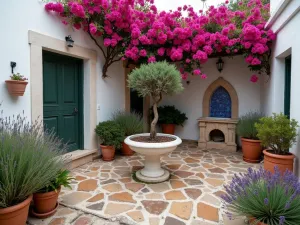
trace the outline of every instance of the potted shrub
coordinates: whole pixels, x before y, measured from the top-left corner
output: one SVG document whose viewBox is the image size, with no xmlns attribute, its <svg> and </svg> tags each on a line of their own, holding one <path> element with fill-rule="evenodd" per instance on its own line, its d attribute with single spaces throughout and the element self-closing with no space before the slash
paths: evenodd
<svg viewBox="0 0 300 225">
<path fill-rule="evenodd" d="M 121 111 L 117 112 L 113 115 L 113 120 L 116 122 L 124 129 L 125 133 L 125 137 L 129 136 L 143 132 L 143 128 L 144 124 L 142 118 L 140 114 L 134 112 L 130 112 Z M 134 150 L 133 152 L 128 145 L 123 141 L 121 150 L 122 154 L 126 156 L 130 156 L 134 154 Z"/>
<path fill-rule="evenodd" d="M 160 124 L 162 128 L 162 132 L 168 134 L 175 134 L 175 125 L 178 125 L 183 126 L 183 123 L 189 118 L 187 118 L 185 113 L 180 112 L 179 110 L 174 107 L 176 106 L 171 106 L 165 105 L 167 106 L 158 107 L 158 113 L 159 115 L 158 124 Z"/>
<path fill-rule="evenodd" d="M 32 199 L 32 194 L 44 187 L 50 184 L 51 180 L 55 179 L 56 175 L 65 165 L 65 159 L 60 155 L 67 150 L 67 146 L 63 144 L 61 140 L 57 138 L 53 132 L 44 131 L 43 127 L 40 123 L 34 122 L 30 125 L 24 117 L 19 116 L 5 119 L 0 118 L 0 206 L 0 225 L 25 225 L 27 219 L 30 203 Z"/>
<path fill-rule="evenodd" d="M 255 170 L 249 168 L 247 173 L 235 175 L 230 184 L 225 186 L 226 194 L 222 196 L 226 213 L 230 219 L 234 219 L 236 217 L 247 217 L 251 225 L 278 225 L 291 224 L 295 225 L 300 224 L 300 216 L 299 212 L 300 208 L 300 186 L 299 179 L 290 171 L 286 171 L 283 175 L 277 166 L 275 167 L 274 174 L 262 168 Z"/>
<path fill-rule="evenodd" d="M 34 207 L 31 212 L 35 217 L 40 218 L 45 218 L 49 217 L 55 213 L 58 206 L 58 204 L 57 200 L 62 186 L 66 187 L 71 189 L 70 183 L 73 178 L 69 176 L 70 171 L 66 170 L 62 170 L 60 171 L 59 171 L 56 177 L 51 182 L 51 183 L 40 190 L 36 193 L 33 194 L 33 197 Z"/>
<path fill-rule="evenodd" d="M 261 143 L 257 136 L 257 130 L 255 126 L 255 122 L 256 124 L 263 116 L 261 113 L 257 112 L 249 112 L 240 118 L 238 123 L 237 126 L 237 133 L 241 138 L 242 147 L 243 155 L 243 160 L 247 162 L 254 163 L 259 163 L 261 159 L 262 148 Z"/>
<path fill-rule="evenodd" d="M 100 122 L 96 127 L 95 131 L 97 135 L 100 139 L 101 144 L 100 146 L 102 155 L 102 159 L 105 161 L 111 161 L 114 159 L 115 155 L 115 149 L 121 147 L 121 143 L 124 141 L 125 133 L 124 131 L 118 123 L 114 121 L 107 121 L 103 122 Z"/>
<path fill-rule="evenodd" d="M 258 132 L 257 137 L 262 141 L 262 145 L 269 148 L 263 151 L 264 155 L 264 168 L 269 171 L 274 172 L 274 166 L 278 166 L 283 173 L 287 169 L 293 172 L 293 168 L 294 160 L 295 156 L 289 152 L 289 148 L 296 142 L 298 123 L 295 119 L 288 119 L 283 113 L 277 114 L 273 113 L 273 116 L 261 118 L 259 122 L 255 124 L 256 128 Z"/>
<path fill-rule="evenodd" d="M 24 77 L 24 76 L 18 73 L 13 75 L 9 77 L 12 79 L 5 81 L 7 86 L 8 91 L 11 95 L 16 96 L 23 96 L 27 85 L 29 83 L 26 80 L 28 79 Z"/>
<path fill-rule="evenodd" d="M 152 96 L 154 118 L 151 123 L 150 128 L 150 133 L 132 135 L 125 139 L 125 143 L 129 145 L 132 150 L 145 156 L 144 168 L 136 172 L 136 177 L 140 180 L 146 182 L 163 182 L 169 178 L 169 172 L 161 168 L 160 160 L 160 156 L 171 152 L 182 142 L 180 138 L 176 136 L 167 134 L 156 134 L 156 125 L 159 118 L 157 106 L 162 99 L 163 94 L 171 95 L 179 92 L 183 90 L 181 79 L 181 75 L 174 65 L 171 65 L 164 61 L 163 62 L 159 62 L 147 64 L 143 64 L 129 75 L 128 79 L 129 87 L 135 89 L 141 97 Z"/>
</svg>

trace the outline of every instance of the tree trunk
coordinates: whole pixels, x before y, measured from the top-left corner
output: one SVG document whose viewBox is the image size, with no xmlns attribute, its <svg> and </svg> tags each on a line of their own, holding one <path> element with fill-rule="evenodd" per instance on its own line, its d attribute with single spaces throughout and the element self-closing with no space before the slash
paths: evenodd
<svg viewBox="0 0 300 225">
<path fill-rule="evenodd" d="M 152 140 L 156 138 L 156 125 L 159 117 L 158 114 L 157 106 L 157 102 L 154 102 L 153 107 L 154 118 L 151 123 L 150 132 L 150 139 Z"/>
</svg>

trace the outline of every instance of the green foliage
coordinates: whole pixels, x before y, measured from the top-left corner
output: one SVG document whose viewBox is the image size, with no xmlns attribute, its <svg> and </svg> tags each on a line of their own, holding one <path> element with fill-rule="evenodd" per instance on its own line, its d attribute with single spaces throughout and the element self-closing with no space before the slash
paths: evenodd
<svg viewBox="0 0 300 225">
<path fill-rule="evenodd" d="M 172 124 L 179 125 L 183 126 L 183 123 L 188 119 L 186 116 L 186 114 L 181 112 L 173 106 L 160 106 L 162 107 L 158 107 L 159 118 L 158 121 L 159 124 Z"/>
<path fill-rule="evenodd" d="M 44 193 L 48 192 L 55 191 L 61 187 L 62 186 L 66 187 L 67 188 L 72 189 L 72 187 L 70 185 L 71 182 L 74 178 L 69 175 L 70 171 L 66 170 L 60 170 L 54 180 L 51 181 L 51 183 L 39 191 L 40 192 Z"/>
<path fill-rule="evenodd" d="M 125 131 L 125 136 L 128 136 L 136 134 L 144 132 L 143 131 L 143 126 L 144 124 L 141 115 L 135 112 L 131 112 L 119 111 L 114 114 L 112 119 L 120 125 Z"/>
<path fill-rule="evenodd" d="M 254 140 L 258 140 L 257 134 L 257 130 L 255 126 L 255 123 L 259 122 L 260 118 L 262 118 L 264 115 L 262 113 L 258 112 L 249 112 L 241 117 L 237 125 L 237 134 L 242 137 L 245 138 Z"/>
<path fill-rule="evenodd" d="M 113 146 L 116 148 L 120 148 L 121 146 L 121 144 L 124 140 L 125 136 L 125 132 L 124 130 L 117 122 L 113 121 L 106 121 L 104 122 L 100 122 L 96 127 L 95 131 L 103 145 L 112 146 Z"/>
<path fill-rule="evenodd" d="M 28 79 L 26 78 L 22 75 L 19 73 L 15 74 L 13 74 L 10 76 L 11 80 L 24 81 Z"/>
<path fill-rule="evenodd" d="M 58 173 L 65 165 L 65 158 L 60 155 L 67 151 L 67 146 L 52 132 L 48 130 L 44 131 L 43 127 L 40 123 L 36 122 L 29 124 L 24 117 L 18 115 L 17 117 L 7 118 L 0 118 L 0 202 L 0 208 L 6 208 L 17 204 L 23 201 L 32 194 L 51 183 L 55 178 Z"/>
<path fill-rule="evenodd" d="M 154 97 L 163 94 L 171 95 L 179 92 L 183 90 L 183 87 L 181 81 L 181 76 L 179 72 L 174 65 L 170 65 L 165 61 L 159 62 L 147 64 L 143 64 L 138 68 L 132 71 L 128 78 L 129 87 L 135 89 L 141 97 L 150 96 Z"/>
<path fill-rule="evenodd" d="M 255 126 L 258 132 L 257 136 L 261 140 L 263 145 L 269 147 L 273 150 L 275 154 L 288 154 L 290 147 L 296 142 L 298 123 L 295 119 L 288 119 L 283 113 L 277 114 L 273 113 L 273 116 L 261 118 L 259 122 L 255 124 Z"/>
</svg>

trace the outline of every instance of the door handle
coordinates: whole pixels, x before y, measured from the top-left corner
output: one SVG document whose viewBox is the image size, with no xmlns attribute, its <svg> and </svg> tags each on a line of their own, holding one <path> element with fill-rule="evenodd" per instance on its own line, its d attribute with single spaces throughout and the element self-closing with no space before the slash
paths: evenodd
<svg viewBox="0 0 300 225">
<path fill-rule="evenodd" d="M 73 111 L 73 115 L 79 114 L 78 113 L 78 109 L 75 107 Z"/>
</svg>

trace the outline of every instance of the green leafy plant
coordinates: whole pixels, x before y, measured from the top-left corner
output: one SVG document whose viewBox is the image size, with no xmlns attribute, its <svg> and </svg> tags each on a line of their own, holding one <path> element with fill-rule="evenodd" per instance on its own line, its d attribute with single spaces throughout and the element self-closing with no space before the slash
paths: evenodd
<svg viewBox="0 0 300 225">
<path fill-rule="evenodd" d="M 156 135 L 156 126 L 159 117 L 157 108 L 159 103 L 162 99 L 162 94 L 171 95 L 181 92 L 183 88 L 181 80 L 181 76 L 175 65 L 171 65 L 164 61 L 163 62 L 159 62 L 147 64 L 143 64 L 129 75 L 128 80 L 129 87 L 137 91 L 140 96 L 143 97 L 148 96 L 152 97 L 153 103 L 153 110 L 154 118 L 151 123 L 150 130 L 150 139 L 155 139 Z"/>
<path fill-rule="evenodd" d="M 124 129 L 116 122 L 114 121 L 106 121 L 104 122 L 100 122 L 96 127 L 95 131 L 96 133 L 99 137 L 102 144 L 105 145 L 110 146 L 114 146 L 115 148 L 119 148 L 121 147 L 121 143 L 124 141 L 125 133 Z"/>
<path fill-rule="evenodd" d="M 261 140 L 263 145 L 269 147 L 273 150 L 275 154 L 283 155 L 288 154 L 290 147 L 296 142 L 298 123 L 295 119 L 289 119 L 282 113 L 279 114 L 273 113 L 273 116 L 261 118 L 258 123 L 254 124 L 258 132 L 257 136 Z"/>
<path fill-rule="evenodd" d="M 167 106 L 164 106 L 158 107 L 158 112 L 159 116 L 158 123 L 161 124 L 173 124 L 183 126 L 183 123 L 188 119 L 186 116 L 186 114 L 181 112 L 173 106 L 165 105 Z M 153 112 L 150 113 L 153 115 Z"/>
<path fill-rule="evenodd" d="M 250 112 L 240 117 L 239 121 L 237 125 L 237 134 L 242 137 L 245 138 L 254 140 L 258 140 L 257 133 L 258 133 L 256 127 L 255 128 L 255 123 L 259 122 L 260 118 L 262 118 L 264 115 L 262 113 L 258 112 Z"/>
<path fill-rule="evenodd" d="M 119 111 L 115 113 L 114 112 L 112 119 L 116 122 L 123 128 L 125 132 L 125 136 L 128 136 L 136 134 L 141 133 L 143 132 L 143 128 L 144 124 L 141 115 L 135 112 L 131 112 Z"/>
<path fill-rule="evenodd" d="M 28 79 L 26 78 L 22 75 L 19 73 L 15 73 L 17 74 L 13 74 L 10 76 L 11 80 L 24 81 Z"/>
<path fill-rule="evenodd" d="M 72 189 L 72 188 L 70 185 L 71 182 L 74 178 L 69 175 L 70 173 L 70 171 L 66 170 L 60 170 L 55 178 L 50 183 L 50 184 L 38 191 L 44 193 L 58 190 L 61 186 L 63 186 L 67 188 Z"/>
<path fill-rule="evenodd" d="M 0 208 L 4 208 L 12 206 L 22 202 L 32 194 L 38 191 L 52 182 L 55 178 L 59 171 L 61 171 L 65 165 L 67 158 L 63 157 L 61 154 L 67 152 L 67 145 L 51 131 L 45 130 L 40 122 L 29 123 L 24 116 L 19 115 L 14 117 L 4 118 L 0 117 Z"/>
</svg>

